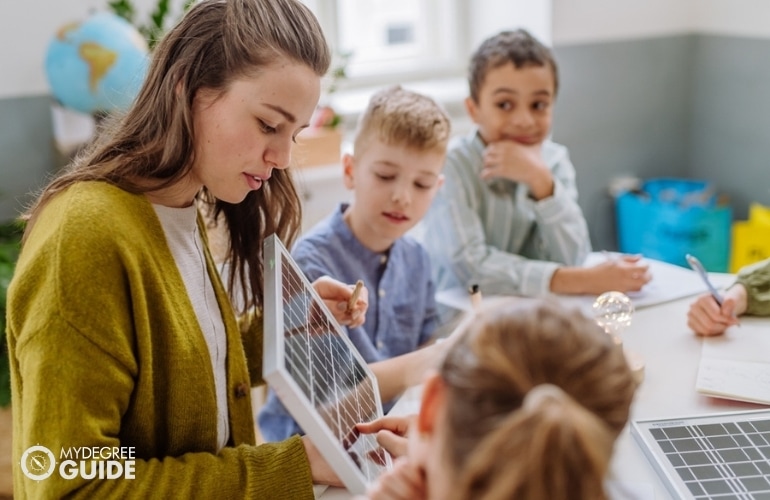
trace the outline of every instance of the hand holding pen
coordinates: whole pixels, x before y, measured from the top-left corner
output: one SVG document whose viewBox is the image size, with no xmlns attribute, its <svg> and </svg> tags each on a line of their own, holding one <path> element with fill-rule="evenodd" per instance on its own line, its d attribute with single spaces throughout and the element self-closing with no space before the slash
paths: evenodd
<svg viewBox="0 0 770 500">
<path fill-rule="evenodd" d="M 724 302 L 724 299 L 708 278 L 706 270 L 698 259 L 694 256 L 690 254 L 686 254 L 686 259 L 691 268 L 697 273 L 706 286 L 709 292 L 718 305 L 722 306 Z"/>
<path fill-rule="evenodd" d="M 696 334 L 704 336 L 711 336 L 723 334 L 728 327 L 741 324 L 736 317 L 746 311 L 746 290 L 742 285 L 738 284 L 730 288 L 726 294 L 722 295 L 711 282 L 705 269 L 696 257 L 688 254 L 686 258 L 688 263 L 699 276 L 706 286 L 708 293 L 701 295 L 692 303 L 688 312 L 688 325 Z"/>
<path fill-rule="evenodd" d="M 341 326 L 356 327 L 363 325 L 368 307 L 368 290 L 360 279 L 355 285 L 348 285 L 324 275 L 313 282 L 313 286 Z"/>
</svg>

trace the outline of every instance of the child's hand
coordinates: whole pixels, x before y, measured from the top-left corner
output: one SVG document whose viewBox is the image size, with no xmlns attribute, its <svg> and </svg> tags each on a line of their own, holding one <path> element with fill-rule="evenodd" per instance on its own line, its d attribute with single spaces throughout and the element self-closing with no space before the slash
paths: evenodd
<svg viewBox="0 0 770 500">
<path fill-rule="evenodd" d="M 406 436 L 414 416 L 386 416 L 368 423 L 360 423 L 356 425 L 357 429 L 363 434 L 369 434 L 376 433 L 377 443 L 395 458 L 407 455 L 408 442 Z"/>
<path fill-rule="evenodd" d="M 711 294 L 707 293 L 700 296 L 690 305 L 687 316 L 688 320 L 687 325 L 698 335 L 709 336 L 722 335 L 729 326 L 738 324 L 736 303 L 736 299 L 730 296 L 726 296 L 721 307 L 719 305 Z"/>
<path fill-rule="evenodd" d="M 509 140 L 502 140 L 488 145 L 483 154 L 484 167 L 481 172 L 481 179 L 502 178 L 517 182 L 526 184 L 529 188 L 532 195 L 537 200 L 553 195 L 553 179 L 550 171 L 542 158 L 541 143 L 529 145 Z"/>
<path fill-rule="evenodd" d="M 421 468 L 410 462 L 405 458 L 400 458 L 394 462 L 394 466 L 392 470 L 386 472 L 379 477 L 376 483 L 370 486 L 367 492 L 366 498 L 370 500 L 418 500 L 426 498 L 426 484 L 424 472 Z"/>
<path fill-rule="evenodd" d="M 622 292 L 632 292 L 639 291 L 652 277 L 647 264 L 641 262 L 641 257 L 633 255 L 624 255 L 616 259 L 608 260 L 588 269 L 590 284 L 589 282 L 590 293 L 600 294 L 610 290 Z"/>
<path fill-rule="evenodd" d="M 350 309 L 348 302 L 353 294 L 355 285 L 348 285 L 324 275 L 312 283 L 313 287 L 320 296 L 334 316 L 337 321 L 342 325 L 352 327 L 357 327 L 363 325 L 365 318 L 365 314 L 368 308 L 368 289 L 364 286 L 362 287 L 356 303 Z"/>
</svg>

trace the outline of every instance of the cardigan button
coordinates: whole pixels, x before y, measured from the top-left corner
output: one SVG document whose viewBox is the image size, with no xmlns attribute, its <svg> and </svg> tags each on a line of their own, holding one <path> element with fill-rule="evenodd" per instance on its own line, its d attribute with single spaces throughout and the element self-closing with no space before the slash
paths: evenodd
<svg viewBox="0 0 770 500">
<path fill-rule="evenodd" d="M 236 386 L 234 392 L 236 398 L 241 398 L 245 397 L 248 393 L 249 388 L 247 384 L 245 383 L 241 383 L 237 385 Z"/>
</svg>

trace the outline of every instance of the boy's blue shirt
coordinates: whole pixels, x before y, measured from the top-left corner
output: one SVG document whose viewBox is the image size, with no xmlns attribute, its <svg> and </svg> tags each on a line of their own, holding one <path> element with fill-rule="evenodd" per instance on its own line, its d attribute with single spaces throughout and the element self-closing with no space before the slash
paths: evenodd
<svg viewBox="0 0 770 500">
<path fill-rule="evenodd" d="M 421 245 L 410 236 L 399 237 L 387 252 L 373 252 L 359 242 L 342 218 L 348 204 L 341 204 L 336 210 L 297 241 L 292 251 L 292 256 L 310 281 L 325 275 L 347 283 L 354 283 L 361 278 L 367 288 L 369 304 L 364 325 L 356 328 L 346 328 L 348 335 L 364 359 L 369 363 L 386 359 L 413 351 L 430 340 L 438 324 L 438 320 L 429 257 Z M 268 441 L 280 441 L 301 430 L 277 399 L 274 392 L 270 390 L 267 401 L 257 417 L 262 435 Z"/>
</svg>

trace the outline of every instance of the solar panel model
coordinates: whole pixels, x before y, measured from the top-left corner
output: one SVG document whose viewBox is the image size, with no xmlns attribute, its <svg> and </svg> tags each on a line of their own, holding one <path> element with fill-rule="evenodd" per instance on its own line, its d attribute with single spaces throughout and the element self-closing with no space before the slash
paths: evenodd
<svg viewBox="0 0 770 500">
<path fill-rule="evenodd" d="M 631 432 L 674 498 L 713 499 L 770 500 L 770 409 L 764 409 L 690 417 L 633 421 Z"/>
<path fill-rule="evenodd" d="M 379 446 L 374 434 L 359 434 L 354 424 L 371 421 L 383 415 L 377 380 L 344 331 L 336 321 L 281 242 L 274 234 L 264 241 L 265 270 L 263 375 L 285 407 L 310 438 L 319 451 L 351 493 L 364 494 L 368 485 L 392 465 L 390 455 Z"/>
</svg>

